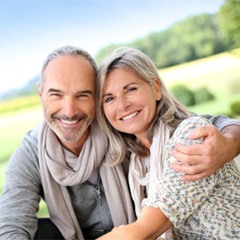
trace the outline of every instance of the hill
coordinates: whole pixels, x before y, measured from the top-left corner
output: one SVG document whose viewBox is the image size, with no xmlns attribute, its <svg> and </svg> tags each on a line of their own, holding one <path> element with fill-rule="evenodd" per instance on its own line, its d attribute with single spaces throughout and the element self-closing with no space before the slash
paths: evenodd
<svg viewBox="0 0 240 240">
<path fill-rule="evenodd" d="M 33 77 L 35 78 L 30 79 L 27 83 L 20 88 L 16 89 L 14 89 L 10 90 L 5 93 L 0 95 L 0 100 L 6 99 L 10 99 L 22 96 L 31 95 L 36 94 L 37 92 L 37 88 L 36 84 L 38 80 L 38 77 Z"/>
<path fill-rule="evenodd" d="M 203 86 L 207 86 L 209 88 L 217 95 L 222 97 L 225 95 L 240 94 L 240 49 L 236 49 L 231 51 L 218 54 L 205 58 L 182 64 L 175 66 L 162 69 L 159 69 L 160 75 L 165 83 L 169 87 L 177 83 L 182 83 L 193 89 L 196 89 Z"/>
<path fill-rule="evenodd" d="M 214 115 L 217 114 L 230 114 L 230 107 L 233 102 L 240 102 L 240 49 L 235 49 L 235 50 L 214 55 L 209 57 L 175 66 L 159 70 L 161 77 L 169 89 L 176 84 L 183 84 L 193 90 L 196 90 L 202 87 L 207 87 L 208 90 L 213 93 L 215 97 L 215 101 L 208 102 L 190 107 L 190 110 L 200 114 L 209 113 Z"/>
</svg>

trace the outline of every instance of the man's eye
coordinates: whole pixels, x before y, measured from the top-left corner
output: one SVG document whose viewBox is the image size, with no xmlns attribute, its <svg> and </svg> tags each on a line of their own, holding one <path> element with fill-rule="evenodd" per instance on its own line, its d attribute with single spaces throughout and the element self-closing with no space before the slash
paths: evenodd
<svg viewBox="0 0 240 240">
<path fill-rule="evenodd" d="M 80 94 L 82 95 L 78 95 L 77 97 L 83 99 L 89 98 L 89 95 L 85 94 Z"/>
<path fill-rule="evenodd" d="M 58 97 L 62 96 L 58 93 L 51 93 L 50 96 Z"/>
</svg>

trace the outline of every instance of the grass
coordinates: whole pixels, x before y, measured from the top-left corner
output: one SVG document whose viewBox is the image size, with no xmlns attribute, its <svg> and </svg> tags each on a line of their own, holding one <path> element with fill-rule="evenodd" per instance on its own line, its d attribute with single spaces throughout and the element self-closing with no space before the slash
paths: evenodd
<svg viewBox="0 0 240 240">
<path fill-rule="evenodd" d="M 13 112 L 9 112 L 8 114 L 1 115 L 0 122 L 0 130 L 1 134 L 0 141 L 0 146 L 5 146 L 1 149 L 0 158 L 0 162 L 5 161 L 9 158 L 10 153 L 20 144 L 25 133 L 33 128 L 42 116 L 42 111 L 40 105 L 39 105 L 37 106 L 36 106 L 19 110 Z"/>
<path fill-rule="evenodd" d="M 160 70 L 160 75 L 167 86 L 169 88 L 177 83 L 183 83 L 192 89 L 196 89 L 205 86 L 215 95 L 216 99 L 213 101 L 195 106 L 190 108 L 193 111 L 200 114 L 207 113 L 215 115 L 215 114 L 228 112 L 230 103 L 234 101 L 240 101 L 240 49 L 237 50 L 220 54 L 204 59 L 199 60 L 165 69 Z M 20 110 L 12 106 L 14 102 L 8 103 L 11 108 L 16 110 L 0 112 L 0 144 L 1 148 L 0 155 L 0 193 L 1 193 L 4 180 L 4 175 L 8 159 L 10 155 L 21 142 L 26 132 L 33 128 L 42 116 L 42 111 L 40 105 L 36 105 L 31 107 L 23 108 L 22 107 L 29 99 L 21 99 L 21 108 Z M 44 202 L 41 202 L 38 216 L 47 216 L 47 210 Z M 15 104 L 18 105 L 18 100 L 15 100 Z M 1 106 L 3 106 L 1 101 Z"/>
<path fill-rule="evenodd" d="M 234 101 L 240 101 L 240 49 L 236 49 L 236 50 L 219 54 L 203 59 L 198 60 L 164 69 L 160 70 L 159 72 L 162 79 L 169 89 L 176 84 L 184 84 L 194 91 L 201 87 L 207 87 L 215 96 L 216 100 L 207 103 L 194 106 L 194 107 L 189 108 L 199 114 L 204 113 L 209 113 L 214 115 L 220 113 L 228 113 L 230 110 L 230 104 Z"/>
<path fill-rule="evenodd" d="M 0 113 L 1 115 L 5 115 L 7 113 L 17 111 L 21 109 L 24 109 L 29 108 L 34 106 L 39 105 L 39 97 L 36 93 L 36 95 L 22 96 L 16 98 L 10 99 L 6 101 L 2 100 L 0 102 Z"/>
</svg>

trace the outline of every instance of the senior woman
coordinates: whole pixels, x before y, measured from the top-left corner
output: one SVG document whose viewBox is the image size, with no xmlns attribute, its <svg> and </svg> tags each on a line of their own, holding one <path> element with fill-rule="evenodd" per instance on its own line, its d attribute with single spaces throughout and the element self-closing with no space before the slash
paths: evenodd
<svg viewBox="0 0 240 240">
<path fill-rule="evenodd" d="M 118 164 L 122 162 L 126 155 L 130 157 L 129 180 L 130 187 L 138 219 L 134 223 L 116 228 L 111 232 L 100 238 L 101 240 L 108 239 L 155 239 L 163 237 L 167 239 L 240 239 L 240 210 L 239 206 L 240 196 L 240 174 L 234 161 L 230 161 L 224 165 L 213 174 L 200 180 L 194 181 L 182 181 L 183 174 L 174 170 L 170 166 L 178 161 L 173 157 L 172 152 L 176 143 L 187 145 L 204 144 L 204 138 L 194 140 L 189 138 L 189 134 L 198 127 L 212 125 L 211 121 L 190 112 L 169 93 L 160 78 L 157 70 L 151 59 L 142 52 L 133 48 L 121 48 L 105 59 L 100 67 L 97 85 L 97 116 L 101 126 L 108 136 L 110 147 L 114 160 L 111 164 Z"/>
</svg>

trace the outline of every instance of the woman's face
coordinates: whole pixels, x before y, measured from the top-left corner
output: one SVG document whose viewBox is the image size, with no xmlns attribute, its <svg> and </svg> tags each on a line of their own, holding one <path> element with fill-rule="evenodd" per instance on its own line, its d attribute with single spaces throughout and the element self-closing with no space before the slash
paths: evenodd
<svg viewBox="0 0 240 240">
<path fill-rule="evenodd" d="M 158 80 L 154 80 L 153 85 L 150 85 L 140 78 L 135 75 L 129 71 L 124 70 L 120 69 L 114 69 L 107 75 L 103 90 L 103 109 L 106 116 L 111 125 L 118 130 L 130 134 L 134 134 L 142 143 L 147 136 L 148 129 L 154 117 L 156 110 L 156 101 L 160 100 L 161 96 L 160 89 L 160 84 Z"/>
</svg>

